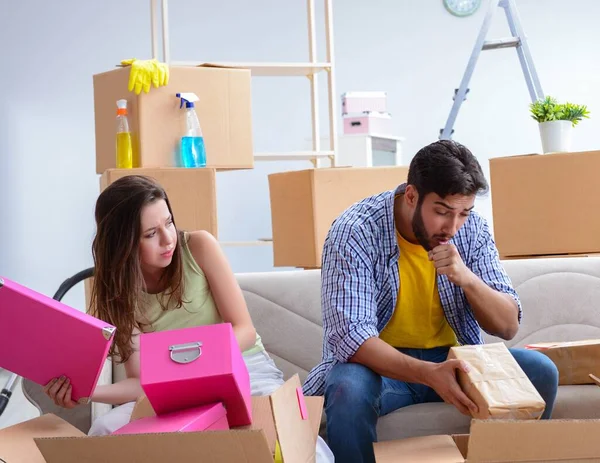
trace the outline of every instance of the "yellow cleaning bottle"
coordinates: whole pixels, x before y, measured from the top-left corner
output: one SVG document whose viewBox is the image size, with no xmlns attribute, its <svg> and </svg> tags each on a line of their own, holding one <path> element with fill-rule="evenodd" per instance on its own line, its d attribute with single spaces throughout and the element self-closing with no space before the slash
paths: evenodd
<svg viewBox="0 0 600 463">
<path fill-rule="evenodd" d="M 116 146 L 116 168 L 133 168 L 133 157 L 132 142 L 127 115 L 127 100 L 123 99 L 117 101 L 117 123 Z"/>
</svg>

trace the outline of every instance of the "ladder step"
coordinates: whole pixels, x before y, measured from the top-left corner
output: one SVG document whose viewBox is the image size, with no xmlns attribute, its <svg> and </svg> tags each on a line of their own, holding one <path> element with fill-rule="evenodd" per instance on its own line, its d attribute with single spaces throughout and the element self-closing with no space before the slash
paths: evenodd
<svg viewBox="0 0 600 463">
<path fill-rule="evenodd" d="M 511 48 L 516 47 L 520 45 L 521 41 L 519 37 L 511 37 L 495 40 L 485 41 L 482 50 L 487 50 L 503 48 Z"/>
</svg>

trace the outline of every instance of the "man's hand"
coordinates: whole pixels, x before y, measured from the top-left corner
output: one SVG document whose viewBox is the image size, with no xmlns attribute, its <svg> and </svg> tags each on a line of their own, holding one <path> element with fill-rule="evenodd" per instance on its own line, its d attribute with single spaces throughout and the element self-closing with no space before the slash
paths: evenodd
<svg viewBox="0 0 600 463">
<path fill-rule="evenodd" d="M 458 286 L 463 287 L 469 284 L 476 277 L 464 263 L 456 247 L 452 243 L 442 244 L 437 246 L 429 252 L 429 258 L 434 264 L 438 274 L 447 276 L 450 282 Z"/>
<path fill-rule="evenodd" d="M 456 379 L 456 370 L 461 370 L 466 373 L 470 369 L 467 363 L 463 361 L 453 359 L 437 364 L 432 364 L 427 368 L 424 383 L 430 387 L 447 403 L 454 405 L 462 414 L 470 416 L 478 411 L 476 404 L 470 400 L 462 390 Z"/>
</svg>

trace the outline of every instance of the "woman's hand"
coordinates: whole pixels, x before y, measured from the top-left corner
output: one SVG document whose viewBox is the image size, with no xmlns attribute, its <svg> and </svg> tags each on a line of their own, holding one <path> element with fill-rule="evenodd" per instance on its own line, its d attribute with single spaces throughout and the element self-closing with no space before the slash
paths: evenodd
<svg viewBox="0 0 600 463">
<path fill-rule="evenodd" d="M 63 376 L 52 380 L 44 387 L 44 392 L 53 400 L 55 404 L 64 408 L 71 409 L 77 406 L 79 404 L 71 399 L 72 387 L 69 379 Z"/>
</svg>

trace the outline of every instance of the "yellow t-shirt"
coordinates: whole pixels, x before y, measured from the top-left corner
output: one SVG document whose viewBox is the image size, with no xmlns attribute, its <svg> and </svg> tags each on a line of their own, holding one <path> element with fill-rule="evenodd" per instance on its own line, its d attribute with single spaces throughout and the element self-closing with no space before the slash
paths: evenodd
<svg viewBox="0 0 600 463">
<path fill-rule="evenodd" d="M 438 292 L 436 270 L 433 263 L 428 258 L 428 253 L 422 246 L 408 242 L 396 231 L 398 243 L 400 249 L 399 266 L 400 287 L 395 310 L 389 322 L 380 334 L 380 338 L 394 347 L 407 348 L 430 348 L 457 345 L 456 335 L 446 320 Z"/>
</svg>

